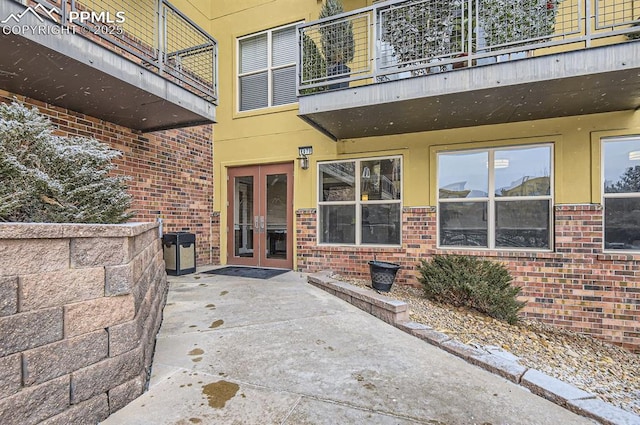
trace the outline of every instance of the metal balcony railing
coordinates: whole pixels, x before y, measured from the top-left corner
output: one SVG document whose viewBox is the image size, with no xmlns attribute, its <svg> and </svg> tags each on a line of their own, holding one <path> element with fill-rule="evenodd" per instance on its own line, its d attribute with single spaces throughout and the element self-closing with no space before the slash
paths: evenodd
<svg viewBox="0 0 640 425">
<path fill-rule="evenodd" d="M 143 66 L 215 104 L 217 100 L 217 41 L 166 0 L 38 0 L 26 1 L 14 0 L 20 3 L 32 6 L 40 4 L 50 13 L 40 13 L 43 18 L 51 19 L 71 32 L 82 35 L 111 50 Z"/>
<path fill-rule="evenodd" d="M 632 38 L 640 38 L 640 2 L 636 0 L 512 0 L 508 2 L 496 0 L 393 0 L 377 3 L 372 6 L 311 22 L 298 25 L 298 94 L 302 95 L 349 86 L 354 81 L 365 84 L 449 71 L 460 68 L 487 64 L 609 44 L 625 42 Z"/>
</svg>

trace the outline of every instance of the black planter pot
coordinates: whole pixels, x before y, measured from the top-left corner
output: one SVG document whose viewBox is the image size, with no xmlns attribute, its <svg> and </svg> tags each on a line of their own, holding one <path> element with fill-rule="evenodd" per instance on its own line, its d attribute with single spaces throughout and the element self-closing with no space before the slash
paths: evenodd
<svg viewBox="0 0 640 425">
<path fill-rule="evenodd" d="M 369 261 L 371 279 L 373 288 L 383 292 L 389 292 L 394 281 L 398 270 L 400 269 L 400 265 L 392 263 L 379 261 Z"/>
</svg>

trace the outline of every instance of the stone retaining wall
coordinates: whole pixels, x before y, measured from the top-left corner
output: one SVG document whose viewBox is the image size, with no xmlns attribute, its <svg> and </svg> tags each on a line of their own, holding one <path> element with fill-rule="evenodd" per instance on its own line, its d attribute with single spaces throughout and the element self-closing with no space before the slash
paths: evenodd
<svg viewBox="0 0 640 425">
<path fill-rule="evenodd" d="M 134 223 L 122 225 L 99 225 L 0 223 L 0 370 L 0 423 L 4 425 L 97 423 L 141 394 L 147 384 L 153 353 L 155 337 L 161 323 L 162 309 L 166 299 L 167 281 L 157 225 L 148 223 Z"/>
</svg>

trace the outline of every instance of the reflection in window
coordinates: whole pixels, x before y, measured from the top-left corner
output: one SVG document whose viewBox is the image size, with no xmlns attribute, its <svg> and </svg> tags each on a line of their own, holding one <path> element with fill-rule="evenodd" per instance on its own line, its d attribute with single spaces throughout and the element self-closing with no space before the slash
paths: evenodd
<svg viewBox="0 0 640 425">
<path fill-rule="evenodd" d="M 440 198 L 469 198 L 486 197 L 488 193 L 488 169 L 486 165 L 488 161 L 488 152 L 459 153 L 449 153 L 439 155 L 438 166 L 438 185 Z"/>
<path fill-rule="evenodd" d="M 323 163 L 319 165 L 319 189 L 320 243 L 346 244 L 397 245 L 401 244 L 401 164 L 400 157 L 390 157 Z"/>
<path fill-rule="evenodd" d="M 321 201 L 355 201 L 355 162 L 340 162 L 336 163 L 322 164 L 319 166 L 320 176 Z"/>
<path fill-rule="evenodd" d="M 547 145 L 491 149 L 470 152 L 442 153 L 438 155 L 439 240 L 440 246 L 460 246 L 496 248 L 515 248 L 522 247 L 546 249 L 550 248 L 551 210 L 551 147 Z"/>
<path fill-rule="evenodd" d="M 549 248 L 550 221 L 549 200 L 518 201 L 495 202 L 495 221 L 496 225 L 495 246 L 501 248 L 531 247 L 536 248 Z"/>
<path fill-rule="evenodd" d="M 439 212 L 440 218 L 440 244 L 444 246 L 475 246 L 486 247 L 488 242 L 487 202 L 457 202 L 455 203 L 441 203 Z"/>
<path fill-rule="evenodd" d="M 514 149 L 495 151 L 495 195 L 500 197 L 519 196 L 539 196 L 550 195 L 550 147 L 545 146 L 520 149 Z"/>
<path fill-rule="evenodd" d="M 611 139 L 603 142 L 604 202 L 604 249 L 633 250 L 640 250 L 640 138 Z"/>
<path fill-rule="evenodd" d="M 355 205 L 325 205 L 320 208 L 320 229 L 321 227 L 320 240 L 321 243 L 349 244 L 355 244 Z"/>
</svg>

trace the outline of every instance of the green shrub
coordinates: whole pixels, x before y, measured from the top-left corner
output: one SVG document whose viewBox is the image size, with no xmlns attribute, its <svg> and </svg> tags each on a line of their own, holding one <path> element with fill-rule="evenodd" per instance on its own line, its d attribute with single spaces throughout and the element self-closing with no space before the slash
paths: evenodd
<svg viewBox="0 0 640 425">
<path fill-rule="evenodd" d="M 518 321 L 518 313 L 526 303 L 516 300 L 521 288 L 511 285 L 512 278 L 505 266 L 499 263 L 479 259 L 474 257 L 457 255 L 436 255 L 429 261 L 422 260 L 419 269 L 420 275 L 418 279 L 423 286 L 426 298 L 458 307 L 465 306 L 473 308 L 492 317 L 513 324 Z"/>
<path fill-rule="evenodd" d="M 110 175 L 115 166 L 111 161 L 120 156 L 120 152 L 92 138 L 80 137 L 62 137 L 54 135 L 55 126 L 35 108 L 28 108 L 16 102 L 10 104 L 0 104 L 0 222 L 109 223 L 119 223 L 127 221 L 132 215 L 128 211 L 132 198 L 127 194 L 125 185 L 126 177 Z"/>
</svg>

